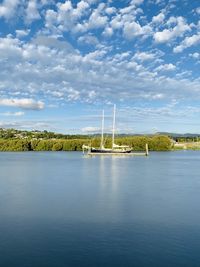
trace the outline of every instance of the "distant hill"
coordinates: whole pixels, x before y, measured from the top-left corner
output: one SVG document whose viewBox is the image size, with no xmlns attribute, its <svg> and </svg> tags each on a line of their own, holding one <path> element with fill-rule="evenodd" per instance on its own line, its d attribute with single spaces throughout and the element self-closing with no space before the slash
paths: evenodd
<svg viewBox="0 0 200 267">
<path fill-rule="evenodd" d="M 10 129 L 0 128 L 0 138 L 5 139 L 57 139 L 85 139 L 93 137 L 98 137 L 101 135 L 97 133 L 95 134 L 64 134 L 47 131 L 46 130 L 42 131 L 35 130 L 31 131 L 23 130 Z M 148 134 L 140 133 L 142 134 L 137 133 L 127 134 L 123 133 L 119 134 L 116 134 L 116 137 L 123 137 L 146 136 L 150 137 L 160 135 L 168 136 L 174 139 L 177 138 L 195 138 L 200 137 L 200 134 L 196 133 L 195 134 L 189 133 L 182 134 L 178 133 L 166 132 L 157 132 L 153 134 Z M 105 133 L 105 136 L 110 137 L 111 137 L 112 133 Z"/>
<path fill-rule="evenodd" d="M 183 134 L 179 133 L 163 132 L 157 132 L 156 135 L 165 135 L 169 136 L 173 138 L 191 138 L 200 137 L 200 134 L 196 133 L 185 133 Z"/>
</svg>

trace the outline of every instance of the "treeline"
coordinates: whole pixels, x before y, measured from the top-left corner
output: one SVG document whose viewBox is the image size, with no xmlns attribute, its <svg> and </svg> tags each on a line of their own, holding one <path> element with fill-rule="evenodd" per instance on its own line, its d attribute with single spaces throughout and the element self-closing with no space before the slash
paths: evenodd
<svg viewBox="0 0 200 267">
<path fill-rule="evenodd" d="M 166 136 L 161 136 L 155 135 L 157 136 L 132 136 L 120 137 L 116 138 L 115 143 L 119 145 L 127 145 L 131 147 L 132 147 L 133 151 L 141 151 L 145 150 L 145 145 L 148 144 L 149 148 L 149 150 L 154 151 L 167 151 L 171 150 L 172 146 L 172 144 L 170 138 Z M 92 146 L 97 147 L 100 145 L 100 138 L 94 138 L 92 142 Z M 111 147 L 111 143 L 112 139 L 111 138 L 107 138 L 105 141 L 105 147 Z"/>
<path fill-rule="evenodd" d="M 195 142 L 200 142 L 200 137 L 198 136 L 194 136 L 196 137 L 172 137 L 170 138 L 179 143 L 189 143 L 193 142 L 197 143 Z"/>
<path fill-rule="evenodd" d="M 91 139 L 67 139 L 69 140 L 62 139 L 58 139 L 54 140 L 50 139 L 42 140 L 18 139 L 0 139 L 0 151 L 82 151 L 82 144 L 89 145 L 95 147 L 99 147 L 100 143 L 100 137 L 95 137 Z M 167 151 L 171 150 L 171 140 L 166 136 L 151 136 L 153 137 L 145 136 L 135 136 L 131 137 L 130 136 L 126 137 L 117 137 L 115 143 L 121 145 L 128 145 L 133 148 L 133 151 L 141 151 L 145 150 L 145 144 L 147 143 L 149 147 L 149 150 L 154 151 Z M 109 136 L 105 141 L 105 147 L 111 147 L 111 139 Z"/>
</svg>

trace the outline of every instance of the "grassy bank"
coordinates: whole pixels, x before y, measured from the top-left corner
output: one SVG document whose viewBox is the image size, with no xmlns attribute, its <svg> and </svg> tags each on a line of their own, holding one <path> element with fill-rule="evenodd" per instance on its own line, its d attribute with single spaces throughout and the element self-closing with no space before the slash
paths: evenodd
<svg viewBox="0 0 200 267">
<path fill-rule="evenodd" d="M 176 150 L 200 150 L 200 142 L 181 142 L 174 144 L 173 149 Z"/>
<path fill-rule="evenodd" d="M 95 137 L 91 139 L 87 138 L 81 139 L 82 138 L 76 139 L 47 139 L 43 140 L 23 139 L 0 139 L 0 151 L 82 151 L 82 144 L 90 145 L 90 144 L 94 147 L 99 147 L 100 143 L 100 137 Z M 147 142 L 150 151 L 167 151 L 171 150 L 171 140 L 166 136 L 151 136 L 153 137 L 145 136 L 130 136 L 126 137 L 122 137 L 116 138 L 115 143 L 120 145 L 125 144 L 123 145 L 128 145 L 132 147 L 134 151 L 141 151 L 145 150 L 145 145 Z M 111 147 L 111 139 L 109 136 L 105 141 L 105 147 Z"/>
</svg>

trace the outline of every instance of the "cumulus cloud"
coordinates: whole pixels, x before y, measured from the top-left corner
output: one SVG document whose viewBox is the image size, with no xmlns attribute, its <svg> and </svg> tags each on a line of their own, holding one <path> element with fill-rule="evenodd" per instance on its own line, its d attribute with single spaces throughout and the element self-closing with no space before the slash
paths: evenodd
<svg viewBox="0 0 200 267">
<path fill-rule="evenodd" d="M 200 59 L 200 53 L 196 52 L 192 54 L 189 55 L 195 59 Z"/>
<path fill-rule="evenodd" d="M 43 36 L 38 36 L 27 44 L 18 40 L 6 38 L 6 42 L 3 47 L 2 57 L 5 53 L 11 49 L 18 55 L 17 61 L 15 56 L 10 57 L 8 52 L 6 57 L 9 58 L 9 64 L 5 63 L 1 66 L 0 79 L 1 79 L 0 90 L 3 99 L 29 98 L 34 99 L 40 98 L 47 99 L 49 104 L 60 105 L 64 105 L 68 102 L 76 102 L 93 103 L 110 99 L 120 99 L 127 100 L 140 99 L 147 95 L 152 96 L 151 99 L 156 99 L 153 96 L 158 96 L 163 93 L 163 88 L 168 92 L 164 95 L 169 98 L 176 92 L 177 95 L 184 94 L 189 94 L 192 98 L 191 87 L 193 92 L 199 88 L 199 82 L 196 80 L 192 81 L 188 80 L 181 81 L 167 77 L 168 70 L 172 76 L 176 65 L 164 63 L 155 70 L 156 61 L 159 56 L 156 51 L 150 52 L 140 50 L 139 52 L 127 51 L 110 55 L 110 48 L 102 45 L 92 51 L 83 54 L 72 47 L 66 40 L 60 41 L 54 38 Z M 153 54 L 155 54 L 155 60 L 151 60 Z M 143 62 L 147 63 L 148 67 L 143 66 Z M 161 76 L 163 71 L 165 71 L 165 77 Z M 123 85 L 126 80 L 126 86 Z M 102 87 L 104 92 L 102 95 Z"/>
<path fill-rule="evenodd" d="M 90 29 L 101 28 L 105 26 L 107 22 L 108 19 L 107 16 L 101 14 L 102 12 L 103 9 L 104 11 L 105 6 L 102 2 L 101 4 L 99 4 L 98 8 L 93 11 L 90 17 L 88 22 L 88 26 L 86 26 Z"/>
<path fill-rule="evenodd" d="M 176 66 L 170 63 L 169 64 L 165 64 L 161 65 L 154 70 L 156 71 L 172 71 L 176 69 Z"/>
<path fill-rule="evenodd" d="M 57 12 L 51 9 L 50 9 L 46 11 L 45 20 L 45 26 L 48 28 L 52 29 L 54 26 L 54 24 L 57 25 Z"/>
<path fill-rule="evenodd" d="M 105 13 L 109 15 L 111 15 L 115 13 L 116 13 L 117 9 L 114 7 L 108 7 L 105 9 Z"/>
<path fill-rule="evenodd" d="M 41 17 L 38 10 L 39 9 L 38 5 L 37 0 L 29 0 L 28 5 L 26 11 L 26 19 L 28 22 L 32 22 L 32 21 L 40 19 Z"/>
<path fill-rule="evenodd" d="M 200 7 L 196 8 L 196 13 L 199 14 L 200 14 Z"/>
<path fill-rule="evenodd" d="M 179 53 L 181 52 L 185 49 L 192 46 L 196 45 L 200 43 L 200 33 L 193 35 L 189 37 L 187 37 L 182 41 L 180 45 L 176 46 L 173 50 L 175 53 Z"/>
<path fill-rule="evenodd" d="M 66 0 L 64 3 L 59 2 L 58 4 L 57 2 L 57 11 L 49 10 L 46 14 L 46 26 L 49 27 L 53 27 L 55 24 L 58 25 L 58 29 L 64 32 L 71 31 L 85 31 L 87 30 L 83 28 L 88 28 L 85 26 L 78 22 L 88 11 L 90 6 L 88 2 L 83 0 L 82 0 L 76 4 L 78 5 L 74 8 L 71 1 Z"/>
<path fill-rule="evenodd" d="M 165 17 L 165 15 L 161 12 L 162 13 L 157 14 L 159 15 L 153 16 L 152 21 L 154 23 L 162 23 L 164 21 Z"/>
<path fill-rule="evenodd" d="M 16 30 L 15 33 L 16 31 L 16 36 L 17 38 L 21 38 L 26 36 L 30 33 L 30 29 L 26 30 Z"/>
<path fill-rule="evenodd" d="M 124 35 L 127 39 L 131 39 L 135 37 L 143 35 L 147 35 L 151 33 L 151 29 L 152 30 L 150 26 L 146 25 L 142 27 L 140 24 L 134 21 L 130 23 L 125 23 L 124 28 Z"/>
<path fill-rule="evenodd" d="M 89 45 L 96 45 L 100 42 L 98 40 L 95 36 L 89 35 L 83 35 L 85 36 L 81 36 L 78 38 L 78 42 Z"/>
<path fill-rule="evenodd" d="M 0 56 L 1 60 L 12 60 L 12 62 L 16 61 L 20 59 L 22 55 L 22 52 L 21 43 L 19 39 L 8 36 L 9 37 L 1 38 L 0 39 Z"/>
<path fill-rule="evenodd" d="M 168 21 L 169 25 L 172 23 L 172 22 L 176 24 L 174 27 L 167 29 L 162 30 L 164 31 L 156 32 L 154 35 L 154 39 L 156 43 L 165 43 L 174 39 L 178 37 L 179 37 L 183 36 L 185 32 L 190 31 L 191 31 L 191 27 L 186 23 L 184 18 L 182 17 L 176 17 L 178 18 L 173 17 Z"/>
<path fill-rule="evenodd" d="M 20 0 L 4 0 L 2 4 L 0 4 L 0 17 L 3 17 L 7 19 L 11 18 L 15 13 L 17 8 L 20 3 Z"/>
<path fill-rule="evenodd" d="M 143 3 L 145 1 L 143 0 L 132 0 L 131 3 L 131 4 L 135 5 L 139 5 Z"/>
<path fill-rule="evenodd" d="M 106 37 L 111 37 L 112 36 L 114 32 L 112 28 L 113 27 L 108 26 L 106 27 L 105 28 L 102 34 L 102 35 Z"/>
<path fill-rule="evenodd" d="M 156 55 L 154 53 L 142 52 L 137 52 L 134 56 L 135 59 L 144 62 L 142 61 L 146 61 L 154 59 Z"/>
<path fill-rule="evenodd" d="M 8 106 L 22 108 L 22 109 L 39 110 L 44 109 L 44 103 L 41 101 L 36 101 L 32 99 L 25 98 L 23 99 L 18 99 L 14 98 L 12 99 L 0 99 L 0 106 Z"/>
</svg>

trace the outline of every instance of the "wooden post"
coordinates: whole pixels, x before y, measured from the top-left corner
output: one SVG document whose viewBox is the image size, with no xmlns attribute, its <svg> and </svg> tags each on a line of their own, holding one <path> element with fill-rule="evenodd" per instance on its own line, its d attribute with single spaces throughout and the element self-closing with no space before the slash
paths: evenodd
<svg viewBox="0 0 200 267">
<path fill-rule="evenodd" d="M 146 156 L 148 156 L 149 155 L 148 144 L 146 142 Z"/>
</svg>

